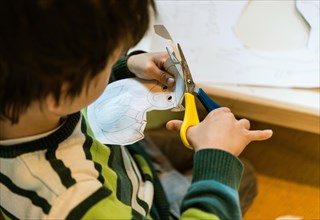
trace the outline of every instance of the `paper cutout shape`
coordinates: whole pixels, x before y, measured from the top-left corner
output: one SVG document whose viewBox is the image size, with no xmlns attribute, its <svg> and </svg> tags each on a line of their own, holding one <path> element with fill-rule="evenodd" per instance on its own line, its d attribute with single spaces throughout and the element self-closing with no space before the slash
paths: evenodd
<svg viewBox="0 0 320 220">
<path fill-rule="evenodd" d="M 276 50 L 297 49 L 306 48 L 309 36 L 310 27 L 302 15 L 297 9 L 295 1 L 249 1 L 243 10 L 234 28 L 236 34 L 240 41 L 247 47 L 265 50 Z M 287 24 L 289 20 L 290 25 Z"/>
<path fill-rule="evenodd" d="M 175 76 L 176 84 L 174 89 L 169 89 L 156 81 L 149 81 L 136 78 L 131 78 L 117 81 L 108 85 L 102 95 L 93 103 L 87 109 L 88 120 L 91 128 L 96 138 L 101 142 L 105 144 L 114 144 L 125 145 L 134 143 L 144 138 L 144 134 L 143 133 L 146 126 L 146 113 L 153 110 L 163 110 L 172 109 L 176 111 L 184 110 L 181 104 L 184 92 L 184 86 L 183 81 L 177 69 L 169 58 L 164 65 L 165 69 Z"/>
<path fill-rule="evenodd" d="M 319 1 L 297 1 L 297 8 L 308 22 L 311 28 L 309 42 L 307 47 L 303 49 L 274 51 L 266 51 L 248 48 L 243 45 L 234 32 L 234 28 L 242 12 L 248 1 L 157 1 L 158 14 L 156 24 L 161 24 L 165 25 L 174 39 L 179 40 L 189 61 L 188 65 L 193 73 L 194 81 L 198 83 L 219 83 L 242 84 L 281 87 L 299 87 L 306 88 L 319 87 L 320 82 L 319 75 Z M 150 51 L 157 51 L 164 49 L 166 45 L 162 38 L 155 34 L 151 36 Z"/>
</svg>

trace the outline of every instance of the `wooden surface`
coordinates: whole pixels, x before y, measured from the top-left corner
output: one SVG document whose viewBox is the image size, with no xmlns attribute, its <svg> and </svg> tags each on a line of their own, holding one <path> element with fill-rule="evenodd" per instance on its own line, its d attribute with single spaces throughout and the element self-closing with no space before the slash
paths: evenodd
<svg viewBox="0 0 320 220">
<path fill-rule="evenodd" d="M 252 163 L 257 172 L 258 178 L 258 195 L 252 205 L 244 216 L 244 220 L 255 219 L 275 219 L 280 216 L 299 216 L 303 219 L 320 219 L 320 171 L 319 162 L 320 136 L 316 134 L 258 122 L 252 122 L 252 129 L 262 129 L 268 127 L 274 130 L 274 136 L 269 141 L 254 142 L 249 145 L 241 155 Z"/>
<path fill-rule="evenodd" d="M 305 220 L 310 219 L 320 219 L 319 210 L 319 188 L 317 188 L 306 185 L 288 181 L 282 179 L 274 178 L 271 176 L 266 176 L 258 173 L 259 192 L 254 202 L 247 212 L 243 218 L 244 220 L 259 219 L 264 220 L 269 219 L 274 220 L 279 217 L 284 216 L 293 216 L 300 217 Z"/>
<path fill-rule="evenodd" d="M 299 89 L 270 88 L 264 87 L 242 86 L 236 85 L 224 85 L 202 84 L 200 86 L 216 101 L 222 105 L 231 108 L 234 114 L 238 115 L 238 116 L 282 126 L 299 130 L 320 134 L 320 100 L 319 89 L 307 89 L 303 90 Z"/>
</svg>

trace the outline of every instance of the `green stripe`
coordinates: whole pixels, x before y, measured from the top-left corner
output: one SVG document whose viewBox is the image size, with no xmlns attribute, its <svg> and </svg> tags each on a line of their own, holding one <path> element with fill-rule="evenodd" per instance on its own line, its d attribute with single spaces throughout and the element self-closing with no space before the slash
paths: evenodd
<svg viewBox="0 0 320 220">
<path fill-rule="evenodd" d="M 136 154 L 134 155 L 133 156 L 134 160 L 135 159 L 139 166 L 138 166 L 141 171 L 141 172 L 143 176 L 143 178 L 147 178 L 150 179 L 150 176 L 152 180 L 153 175 L 151 170 L 147 162 L 146 161 L 141 155 Z"/>
<path fill-rule="evenodd" d="M 110 160 L 109 161 L 109 165 L 117 174 L 117 190 L 116 194 L 118 199 L 124 203 L 128 205 L 131 205 L 132 193 L 132 184 L 130 179 L 129 178 L 125 169 L 124 161 L 123 160 L 120 146 L 110 146 L 111 150 Z"/>
<path fill-rule="evenodd" d="M 138 154 L 141 155 L 144 160 L 147 164 L 151 171 L 151 174 L 153 178 L 154 190 L 154 194 L 153 205 L 155 206 L 157 210 L 156 211 L 152 210 L 152 217 L 154 218 L 158 216 L 162 220 L 170 219 L 169 218 L 169 204 L 165 195 L 164 189 L 163 189 L 159 179 L 158 178 L 156 174 L 156 172 L 152 164 L 151 160 L 148 156 L 148 155 L 144 150 L 144 149 L 140 147 L 139 142 L 136 143 L 132 145 L 128 146 L 127 147 L 127 148 L 133 157 Z M 137 160 L 137 163 L 139 163 L 139 160 Z"/>
<path fill-rule="evenodd" d="M 84 200 L 70 212 L 66 218 L 67 219 L 81 219 L 88 211 L 92 207 L 97 203 L 103 199 L 107 197 L 111 194 L 111 191 L 105 188 L 99 188 L 99 189 L 85 200 Z"/>
<path fill-rule="evenodd" d="M 187 220 L 199 220 L 197 219 L 206 220 L 217 220 L 221 219 L 217 216 L 213 214 L 204 212 L 204 211 L 195 208 L 191 208 L 182 213 L 182 214 L 180 218 L 182 220 L 186 219 Z"/>
<path fill-rule="evenodd" d="M 102 199 L 98 202 L 93 205 L 85 214 L 85 215 L 81 217 L 84 219 L 119 219 L 133 219 L 132 214 L 132 207 L 129 206 L 122 203 L 116 199 L 114 194 L 113 193 L 109 195 L 109 196 Z M 142 218 L 141 214 L 140 217 L 135 219 L 142 219 Z M 78 218 L 72 218 L 75 219 L 80 219 Z"/>
<path fill-rule="evenodd" d="M 95 139 L 93 137 L 93 142 L 91 146 L 90 151 L 92 159 L 95 163 L 95 168 L 99 167 L 100 172 L 99 172 L 104 180 L 103 185 L 107 188 L 113 190 L 111 191 L 116 191 L 117 183 L 116 184 L 117 179 L 117 175 L 114 170 L 113 170 L 108 166 L 110 158 L 111 152 L 110 148 L 99 142 Z"/>
</svg>

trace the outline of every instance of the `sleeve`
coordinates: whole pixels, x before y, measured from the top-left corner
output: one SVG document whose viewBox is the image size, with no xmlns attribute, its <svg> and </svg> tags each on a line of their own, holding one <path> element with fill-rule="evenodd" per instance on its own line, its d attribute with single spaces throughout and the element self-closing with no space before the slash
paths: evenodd
<svg viewBox="0 0 320 220">
<path fill-rule="evenodd" d="M 144 53 L 146 52 L 141 50 L 137 50 L 125 55 L 121 56 L 117 62 L 113 65 L 111 74 L 110 79 L 110 83 L 122 79 L 135 77 L 135 74 L 130 71 L 127 66 L 127 61 L 130 56 L 138 54 Z"/>
<path fill-rule="evenodd" d="M 238 190 L 243 169 L 243 166 L 241 162 L 238 158 L 227 152 L 216 149 L 203 149 L 195 153 L 194 164 L 194 174 L 191 186 L 189 188 L 181 204 L 181 219 L 231 219 L 233 220 L 242 218 L 239 202 L 238 194 Z"/>
</svg>

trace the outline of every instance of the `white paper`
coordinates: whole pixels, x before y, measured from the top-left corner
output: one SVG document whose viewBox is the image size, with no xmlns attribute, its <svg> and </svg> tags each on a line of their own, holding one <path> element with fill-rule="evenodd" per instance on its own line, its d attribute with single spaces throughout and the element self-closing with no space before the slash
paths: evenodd
<svg viewBox="0 0 320 220">
<path fill-rule="evenodd" d="M 143 139 L 144 135 L 143 133 L 146 126 L 146 113 L 153 110 L 162 110 L 173 109 L 177 111 L 184 109 L 181 104 L 184 92 L 184 86 L 183 81 L 170 59 L 168 59 L 165 64 L 165 68 L 171 73 L 175 75 L 176 84 L 174 89 L 169 89 L 156 81 L 149 81 L 136 78 L 131 78 L 117 81 L 108 85 L 102 95 L 93 103 L 87 108 L 87 115 L 90 126 L 96 138 L 101 142 L 105 144 L 117 144 L 122 145 L 131 144 Z"/>
<path fill-rule="evenodd" d="M 320 14 L 319 16 L 320 10 L 320 2 L 316 0 L 310 1 L 301 0 L 297 0 L 296 3 L 297 8 L 304 17 L 311 27 L 310 34 L 310 36 L 308 44 L 308 48 L 312 50 L 318 50 L 319 52 L 320 30 Z"/>
<path fill-rule="evenodd" d="M 286 215 L 284 216 L 280 216 L 275 219 L 276 220 L 301 220 L 304 218 L 300 216 Z"/>
<path fill-rule="evenodd" d="M 248 1 L 157 1 L 158 14 L 155 23 L 162 24 L 167 28 L 175 42 L 180 43 L 183 49 L 194 78 L 195 82 L 243 84 L 282 87 L 296 87 L 311 88 L 320 86 L 319 71 L 319 5 L 314 1 L 297 1 L 297 7 L 311 27 L 310 37 L 308 47 L 300 49 L 296 49 L 277 51 L 267 51 L 249 48 L 244 46 L 237 37 L 234 31 L 235 26 L 243 9 L 246 5 Z M 164 50 L 168 43 L 160 37 L 155 34 L 151 38 L 150 50 L 155 51 Z"/>
</svg>

